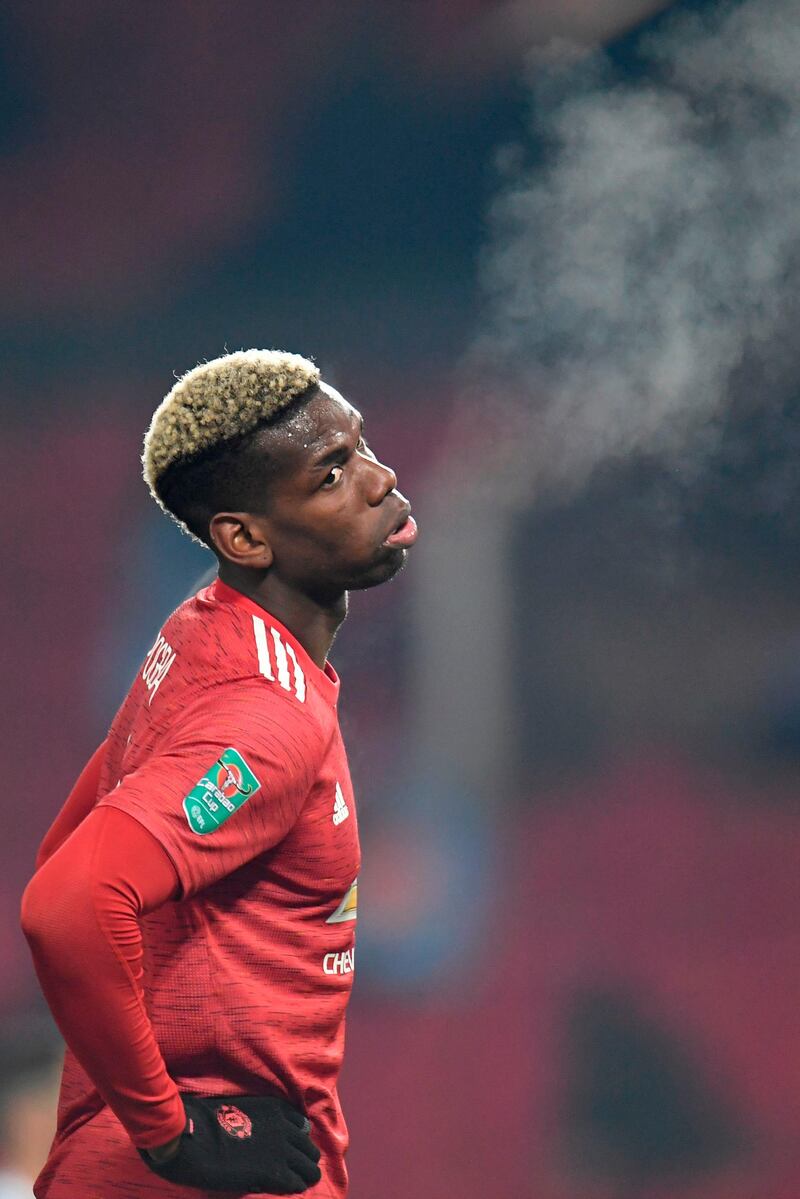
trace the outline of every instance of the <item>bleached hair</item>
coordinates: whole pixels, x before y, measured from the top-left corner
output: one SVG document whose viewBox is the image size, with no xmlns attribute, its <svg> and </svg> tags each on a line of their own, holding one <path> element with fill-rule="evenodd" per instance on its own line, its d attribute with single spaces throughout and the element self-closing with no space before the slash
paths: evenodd
<svg viewBox="0 0 800 1199">
<path fill-rule="evenodd" d="M 319 369 L 308 359 L 296 354 L 276 350 L 248 349 L 227 354 L 194 367 L 178 380 L 156 410 L 145 436 L 142 460 L 144 477 L 154 498 L 163 507 L 157 484 L 169 467 L 180 461 L 189 461 L 209 450 L 249 432 L 257 425 L 275 415 L 321 381 Z"/>
</svg>

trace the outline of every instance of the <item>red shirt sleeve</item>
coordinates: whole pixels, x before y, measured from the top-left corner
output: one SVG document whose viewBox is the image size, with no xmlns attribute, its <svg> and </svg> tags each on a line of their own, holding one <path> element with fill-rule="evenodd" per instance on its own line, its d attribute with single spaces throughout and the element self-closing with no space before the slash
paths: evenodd
<svg viewBox="0 0 800 1199">
<path fill-rule="evenodd" d="M 151 835 L 134 820 L 111 807 L 93 811 L 36 873 L 23 896 L 22 924 L 32 952 L 40 984 L 64 1039 L 137 1146 L 147 1148 L 165 1144 L 184 1130 L 185 1112 L 176 1086 L 167 1071 L 146 1012 L 142 988 L 142 941 L 138 918 L 178 895 L 179 883 L 171 861 Z"/>
<path fill-rule="evenodd" d="M 88 761 L 74 785 L 61 810 L 42 841 L 36 859 L 36 869 L 39 869 L 86 817 L 92 809 L 96 801 L 101 773 L 107 745 L 105 740 Z"/>
<path fill-rule="evenodd" d="M 292 828 L 318 774 L 332 730 L 326 731 L 303 705 L 271 688 L 249 679 L 216 687 L 171 727 L 160 752 L 148 760 L 99 801 L 100 807 L 114 807 L 134 817 L 156 838 L 170 856 L 180 880 L 182 897 L 190 896 L 276 845 Z"/>
</svg>

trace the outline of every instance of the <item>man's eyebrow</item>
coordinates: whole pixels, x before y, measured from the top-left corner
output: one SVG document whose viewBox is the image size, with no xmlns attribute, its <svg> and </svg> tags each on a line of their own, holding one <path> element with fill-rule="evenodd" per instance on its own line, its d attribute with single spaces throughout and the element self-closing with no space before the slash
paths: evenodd
<svg viewBox="0 0 800 1199">
<path fill-rule="evenodd" d="M 315 469 L 344 458 L 348 455 L 350 451 L 349 446 L 345 443 L 340 441 L 337 445 L 329 449 L 318 457 L 313 458 L 310 464 L 311 469 Z M 361 435 L 363 435 L 364 427 L 364 418 L 361 414 L 356 412 L 359 420 L 359 430 Z"/>
<path fill-rule="evenodd" d="M 314 469 L 342 459 L 346 458 L 350 452 L 350 447 L 344 443 L 340 443 L 330 449 L 319 457 L 313 459 L 309 466 Z"/>
</svg>

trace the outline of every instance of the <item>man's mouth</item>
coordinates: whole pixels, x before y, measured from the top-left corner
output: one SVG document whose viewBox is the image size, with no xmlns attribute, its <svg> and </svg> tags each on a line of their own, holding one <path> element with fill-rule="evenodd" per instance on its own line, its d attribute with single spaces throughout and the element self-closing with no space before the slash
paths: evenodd
<svg viewBox="0 0 800 1199">
<path fill-rule="evenodd" d="M 418 535 L 418 530 L 416 522 L 410 513 L 410 506 L 406 505 L 393 531 L 385 540 L 383 544 L 393 548 L 406 548 L 414 544 Z"/>
</svg>

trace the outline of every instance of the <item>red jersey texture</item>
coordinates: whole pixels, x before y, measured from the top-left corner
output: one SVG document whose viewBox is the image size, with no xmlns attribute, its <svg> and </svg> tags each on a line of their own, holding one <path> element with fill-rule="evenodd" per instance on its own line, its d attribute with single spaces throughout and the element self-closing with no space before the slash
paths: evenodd
<svg viewBox="0 0 800 1199">
<path fill-rule="evenodd" d="M 110 730 L 100 772 L 97 806 L 116 808 L 137 820 L 169 854 L 180 884 L 179 898 L 142 917 L 145 1004 L 167 1069 L 181 1091 L 199 1093 L 282 1094 L 306 1111 L 322 1155 L 322 1181 L 305 1194 L 338 1199 L 346 1193 L 346 1131 L 336 1090 L 344 1043 L 344 1014 L 353 979 L 357 876 L 360 860 L 355 804 L 336 712 L 339 684 L 332 667 L 319 670 L 293 635 L 255 603 L 218 581 L 181 606 L 162 629 Z M 197 1190 L 171 1186 L 147 1170 L 126 1133 L 73 1055 L 67 1052 L 56 1139 L 35 1191 L 43 1199 L 60 1198 L 58 1179 L 69 1179 L 71 1193 L 89 1196 L 199 1195 Z"/>
</svg>

